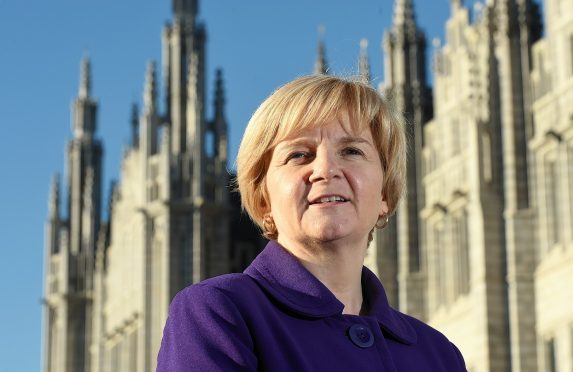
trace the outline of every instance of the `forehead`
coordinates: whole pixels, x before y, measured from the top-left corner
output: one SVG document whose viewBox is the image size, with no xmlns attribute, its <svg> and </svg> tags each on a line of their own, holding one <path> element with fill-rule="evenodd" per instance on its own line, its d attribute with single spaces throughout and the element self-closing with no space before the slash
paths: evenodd
<svg viewBox="0 0 573 372">
<path fill-rule="evenodd" d="M 370 130 L 361 126 L 352 126 L 348 120 L 348 118 L 334 118 L 321 125 L 306 128 L 291 134 L 277 143 L 276 147 L 288 146 L 294 144 L 310 142 L 321 142 L 325 138 L 339 142 L 347 143 L 360 142 L 372 143 L 372 135 Z"/>
<path fill-rule="evenodd" d="M 365 130 L 369 128 L 369 124 L 366 119 L 349 114 L 345 109 L 338 112 L 326 113 L 322 117 L 312 118 L 307 118 L 298 122 L 286 123 L 281 123 L 277 134 L 270 148 L 276 147 L 279 143 L 291 141 L 303 137 L 322 133 L 326 130 L 331 131 L 336 131 L 341 130 L 346 136 L 359 137 Z"/>
</svg>

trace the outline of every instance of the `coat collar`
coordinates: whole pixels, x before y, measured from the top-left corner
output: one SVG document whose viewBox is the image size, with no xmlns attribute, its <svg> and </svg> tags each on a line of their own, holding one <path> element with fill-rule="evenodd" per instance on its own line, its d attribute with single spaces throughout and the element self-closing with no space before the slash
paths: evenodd
<svg viewBox="0 0 573 372">
<path fill-rule="evenodd" d="M 330 290 L 315 277 L 290 253 L 275 241 L 270 241 L 265 248 L 244 272 L 254 279 L 271 296 L 277 301 L 291 310 L 304 316 L 318 318 L 333 316 L 342 313 L 344 306 L 334 295 Z M 383 287 L 378 278 L 368 269 L 364 267 L 362 273 L 362 283 L 365 301 L 368 301 L 370 309 L 368 315 L 376 318 L 384 332 L 401 343 L 410 345 L 416 343 L 417 339 L 416 332 L 403 315 L 390 307 Z"/>
</svg>

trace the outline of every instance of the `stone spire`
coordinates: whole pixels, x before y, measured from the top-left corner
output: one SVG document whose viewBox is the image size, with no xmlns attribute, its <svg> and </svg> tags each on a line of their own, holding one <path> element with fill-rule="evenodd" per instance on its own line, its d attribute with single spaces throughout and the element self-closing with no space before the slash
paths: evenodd
<svg viewBox="0 0 573 372">
<path fill-rule="evenodd" d="M 198 0 L 173 0 L 172 5 L 174 15 L 176 19 L 194 19 L 198 11 Z"/>
<path fill-rule="evenodd" d="M 137 148 L 139 145 L 139 109 L 137 103 L 133 103 L 131 109 L 131 117 L 130 121 L 131 127 L 131 143 L 132 147 Z"/>
<path fill-rule="evenodd" d="M 88 57 L 82 58 L 81 66 L 79 92 L 77 97 L 73 103 L 72 129 L 76 138 L 83 138 L 88 139 L 93 136 L 96 129 L 96 122 L 97 104 L 91 96 L 91 64 Z"/>
<path fill-rule="evenodd" d="M 366 82 L 370 82 L 370 69 L 368 55 L 367 50 L 368 44 L 368 40 L 364 37 L 360 42 L 360 46 L 359 67 L 359 74 Z"/>
<path fill-rule="evenodd" d="M 396 0 L 395 5 L 394 23 L 391 29 L 385 33 L 384 39 L 385 61 L 385 81 L 387 86 L 396 88 L 400 86 L 411 88 L 418 86 L 425 90 L 429 89 L 426 82 L 425 58 L 426 42 L 425 35 L 418 27 L 415 18 L 414 9 L 412 0 Z M 428 110 L 431 106 L 431 98 L 426 97 L 429 101 L 424 103 Z M 425 118 L 429 119 L 431 115 Z M 406 101 L 410 100 L 405 97 Z"/>
<path fill-rule="evenodd" d="M 147 66 L 143 98 L 144 98 L 144 104 L 141 122 L 141 128 L 137 133 L 139 133 L 138 138 L 142 152 L 148 156 L 153 154 L 156 152 L 157 144 L 157 99 L 156 74 L 156 65 L 154 61 L 150 61 Z M 134 128 L 134 134 L 136 132 Z"/>
<path fill-rule="evenodd" d="M 226 166 L 227 156 L 228 139 L 227 136 L 227 124 L 224 115 L 225 97 L 223 76 L 221 69 L 217 69 L 216 72 L 215 95 L 214 104 L 214 114 L 215 112 L 214 120 L 215 142 L 215 154 Z"/>
<path fill-rule="evenodd" d="M 463 5 L 463 0 L 451 0 L 451 14 L 452 16 L 456 14 L 462 9 L 463 9 L 464 3 Z M 478 2 L 476 4 L 478 7 L 482 4 Z"/>
<path fill-rule="evenodd" d="M 406 178 L 408 190 L 422 190 L 422 167 L 423 125 L 432 118 L 432 95 L 426 79 L 426 44 L 425 35 L 416 25 L 412 0 L 395 0 L 394 26 L 384 35 L 385 81 L 385 94 L 393 99 L 396 109 L 404 114 L 407 122 L 411 124 L 406 126 L 409 153 Z M 380 269 L 392 278 L 399 278 L 389 282 L 389 300 L 403 311 L 423 319 L 425 315 L 425 279 L 420 274 L 423 270 L 421 255 L 420 226 L 419 216 L 424 204 L 424 193 L 407 192 L 399 205 L 395 222 L 379 233 L 377 238 L 385 259 Z M 397 247 L 386 252 L 387 247 Z"/>
<path fill-rule="evenodd" d="M 55 174 L 52 179 L 49 202 L 49 219 L 56 221 L 60 218 L 60 186 L 59 174 Z"/>
<path fill-rule="evenodd" d="M 324 35 L 325 31 L 325 27 L 320 24 L 318 33 L 319 33 L 317 52 L 317 56 L 315 61 L 314 70 L 314 74 L 327 74 L 328 68 L 325 52 Z"/>
<path fill-rule="evenodd" d="M 394 26 L 413 27 L 416 25 L 414 9 L 413 4 L 413 0 L 396 0 L 394 12 L 394 17 L 393 22 Z"/>
<path fill-rule="evenodd" d="M 222 73 L 222 69 L 220 68 L 216 70 L 215 93 L 214 105 L 215 119 L 223 116 L 224 112 L 225 98 L 224 85 Z"/>
<path fill-rule="evenodd" d="M 495 5 L 495 56 L 497 60 L 499 95 L 502 103 L 498 110 L 501 142 L 500 146 L 502 163 L 503 189 L 505 252 L 508 303 L 511 362 L 513 370 L 524 372 L 537 370 L 536 337 L 535 317 L 518 310 L 531 307 L 535 302 L 535 278 L 534 274 L 537 263 L 534 233 L 531 227 L 535 225 L 535 218 L 531 212 L 531 188 L 529 170 L 528 132 L 532 132 L 532 125 L 530 72 L 531 47 L 537 35 L 536 17 L 531 0 L 496 0 Z"/>
<path fill-rule="evenodd" d="M 60 248 L 60 231 L 62 222 L 60 219 L 61 214 L 60 211 L 60 179 L 59 174 L 55 173 L 53 176 L 51 184 L 48 208 L 48 216 L 46 228 L 46 244 L 45 259 L 50 260 L 51 255 L 58 253 Z M 46 268 L 46 272 L 52 269 L 49 265 Z"/>
<path fill-rule="evenodd" d="M 187 71 L 188 71 L 186 91 L 187 89 L 187 129 L 187 146 L 191 145 L 201 148 L 202 138 L 201 132 L 202 128 L 202 116 L 201 118 L 202 103 L 199 98 L 199 59 L 198 55 L 194 53 L 189 57 Z"/>
<path fill-rule="evenodd" d="M 145 84 L 144 93 L 144 112 L 155 112 L 156 110 L 157 93 L 156 80 L 156 66 L 155 61 L 149 61 L 147 68 Z"/>
<path fill-rule="evenodd" d="M 91 91 L 91 63 L 89 57 L 85 56 L 82 60 L 81 65 L 81 75 L 79 91 L 79 98 L 86 98 L 90 97 Z"/>
</svg>

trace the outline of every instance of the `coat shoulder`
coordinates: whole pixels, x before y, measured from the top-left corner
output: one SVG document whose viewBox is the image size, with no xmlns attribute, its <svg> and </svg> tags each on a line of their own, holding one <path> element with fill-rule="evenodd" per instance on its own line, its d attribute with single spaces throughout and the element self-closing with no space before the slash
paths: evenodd
<svg viewBox="0 0 573 372">
<path fill-rule="evenodd" d="M 441 355 L 446 362 L 445 364 L 452 367 L 455 366 L 459 369 L 454 370 L 466 371 L 464 358 L 458 348 L 441 332 L 427 324 L 411 316 L 401 313 L 400 314 L 403 318 L 407 320 L 410 325 L 415 329 L 417 336 L 417 345 L 427 351 L 431 352 L 434 356 Z"/>
<path fill-rule="evenodd" d="M 421 337 L 424 339 L 431 340 L 435 342 L 450 342 L 445 335 L 436 329 L 429 325 L 416 318 L 406 314 L 400 313 L 401 316 L 413 327 L 417 334 L 419 339 Z"/>
<path fill-rule="evenodd" d="M 181 290 L 175 297 L 173 301 L 175 303 L 183 301 L 194 300 L 215 301 L 223 297 L 233 302 L 240 302 L 241 298 L 247 297 L 251 294 L 256 293 L 257 285 L 248 275 L 240 273 L 235 273 L 231 274 L 227 274 L 207 279 L 195 284 L 189 286 Z"/>
<path fill-rule="evenodd" d="M 257 370 L 257 360 L 253 347 L 253 340 L 239 303 L 237 294 L 249 285 L 247 280 L 240 274 L 232 274 L 211 279 L 186 287 L 175 296 L 169 308 L 169 314 L 164 330 L 162 343 L 158 356 L 158 366 L 157 371 L 189 371 L 192 365 L 194 370 L 208 371 L 221 370 Z"/>
</svg>

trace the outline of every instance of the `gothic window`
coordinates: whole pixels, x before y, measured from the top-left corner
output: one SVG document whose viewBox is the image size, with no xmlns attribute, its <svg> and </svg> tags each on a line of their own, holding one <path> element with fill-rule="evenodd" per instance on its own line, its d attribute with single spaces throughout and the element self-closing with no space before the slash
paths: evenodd
<svg viewBox="0 0 573 372">
<path fill-rule="evenodd" d="M 130 360 L 129 362 L 130 366 L 129 370 L 132 371 L 136 371 L 137 369 L 137 337 L 138 333 L 136 328 L 131 334 L 130 337 L 130 351 L 129 356 Z"/>
<path fill-rule="evenodd" d="M 485 131 L 482 135 L 482 155 L 483 157 L 482 161 L 483 173 L 484 180 L 488 183 L 492 181 L 493 175 L 492 167 L 491 144 L 491 140 L 489 134 Z"/>
<path fill-rule="evenodd" d="M 118 342 L 112 347 L 111 352 L 111 366 L 110 370 L 115 372 L 115 371 L 119 372 L 120 370 L 120 343 Z"/>
<path fill-rule="evenodd" d="M 409 62 L 410 81 L 419 81 L 418 70 L 418 64 L 416 63 L 419 59 L 418 58 L 418 53 L 417 46 L 415 43 L 411 45 L 409 52 Z"/>
<path fill-rule="evenodd" d="M 49 307 L 48 310 L 49 327 L 48 344 L 48 351 L 45 357 L 49 358 L 50 371 L 55 371 L 57 367 L 57 357 L 60 352 L 58 341 L 59 337 L 57 329 L 57 315 L 56 311 L 53 307 Z"/>
<path fill-rule="evenodd" d="M 454 245 L 456 250 L 456 256 L 455 268 L 456 276 L 454 281 L 455 291 L 455 295 L 456 299 L 460 295 L 466 294 L 469 292 L 470 282 L 469 248 L 467 224 L 468 226 L 467 212 L 463 211 L 462 213 L 454 217 L 453 226 Z"/>
<path fill-rule="evenodd" d="M 545 165 L 545 173 L 546 191 L 545 195 L 546 201 L 546 206 L 547 226 L 546 224 L 548 239 L 548 247 L 551 248 L 556 243 L 560 241 L 560 227 L 559 208 L 561 207 L 559 201 L 559 187 L 558 168 L 556 156 L 556 151 L 546 158 Z"/>
<path fill-rule="evenodd" d="M 438 222 L 433 229 L 433 243 L 435 255 L 434 256 L 435 298 L 435 310 L 439 309 L 441 306 L 446 304 L 447 295 L 446 290 L 446 285 L 447 281 L 446 274 L 446 259 L 448 256 L 445 249 L 443 233 L 443 222 Z"/>
<path fill-rule="evenodd" d="M 437 127 L 437 123 L 435 123 L 425 131 L 425 137 L 427 145 L 424 149 L 424 161 L 425 159 L 424 174 L 426 175 L 431 173 L 434 169 L 434 161 L 435 151 L 434 147 L 435 143 L 435 137 L 432 131 Z"/>
<path fill-rule="evenodd" d="M 558 372 L 557 365 L 556 345 L 555 338 L 551 337 L 553 338 L 547 339 L 544 343 L 544 350 L 545 372 Z"/>
<path fill-rule="evenodd" d="M 537 66 L 536 68 L 539 73 L 539 82 L 538 82 L 535 94 L 535 99 L 539 99 L 545 95 L 550 89 L 550 84 L 549 77 L 546 71 L 545 67 L 544 54 L 546 53 L 542 50 L 536 54 L 536 58 Z"/>
</svg>

